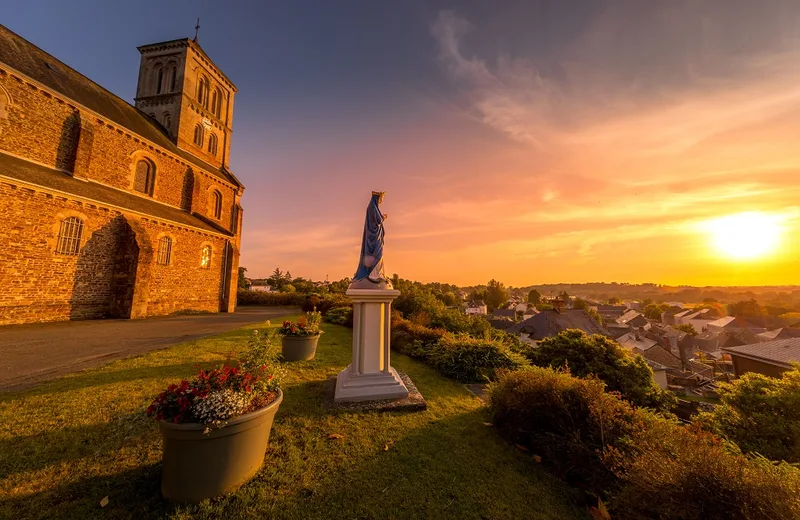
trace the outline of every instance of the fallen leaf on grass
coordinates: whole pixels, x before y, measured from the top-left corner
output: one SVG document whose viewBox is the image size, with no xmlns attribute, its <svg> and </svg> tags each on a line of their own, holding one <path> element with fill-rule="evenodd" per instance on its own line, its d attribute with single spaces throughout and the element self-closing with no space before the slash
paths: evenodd
<svg viewBox="0 0 800 520">
<path fill-rule="evenodd" d="M 524 446 L 519 444 L 515 444 L 516 448 L 518 448 L 520 451 L 527 452 L 530 450 L 528 448 Z"/>
<path fill-rule="evenodd" d="M 593 519 L 598 520 L 611 520 L 611 517 L 605 505 L 602 500 L 598 498 L 598 506 L 596 507 L 593 506 L 589 508 L 590 513 Z"/>
<path fill-rule="evenodd" d="M 393 444 L 394 444 L 395 441 L 391 441 L 387 443 L 384 448 L 384 451 L 388 451 L 390 446 Z"/>
<path fill-rule="evenodd" d="M 100 501 L 100 507 L 103 508 L 109 503 L 109 497 L 107 496 Z"/>
<path fill-rule="evenodd" d="M 329 433 L 328 439 L 335 440 L 344 439 L 344 435 L 337 433 L 331 433 L 330 435 Z"/>
<path fill-rule="evenodd" d="M 489 427 L 493 426 L 493 423 L 487 422 L 485 422 L 481 423 L 485 426 Z"/>
<path fill-rule="evenodd" d="M 533 458 L 535 462 L 540 463 L 542 462 L 542 457 L 534 454 L 532 457 Z"/>
</svg>

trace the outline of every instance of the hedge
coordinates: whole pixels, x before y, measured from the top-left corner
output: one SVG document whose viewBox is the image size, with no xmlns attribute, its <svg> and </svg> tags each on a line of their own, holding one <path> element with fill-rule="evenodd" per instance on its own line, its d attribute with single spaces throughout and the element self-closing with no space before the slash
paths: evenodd
<svg viewBox="0 0 800 520">
<path fill-rule="evenodd" d="M 578 379 L 566 373 L 547 368 L 532 367 L 527 370 L 503 373 L 498 382 L 490 386 L 489 392 L 493 423 L 505 438 L 528 449 L 542 458 L 542 462 L 563 478 L 606 500 L 613 519 L 736 520 L 775 519 L 779 520 L 800 519 L 800 470 L 785 463 L 776 464 L 765 459 L 747 456 L 718 437 L 694 427 L 687 427 L 642 408 L 636 408 L 613 394 L 605 392 L 603 383 L 596 379 Z"/>
</svg>

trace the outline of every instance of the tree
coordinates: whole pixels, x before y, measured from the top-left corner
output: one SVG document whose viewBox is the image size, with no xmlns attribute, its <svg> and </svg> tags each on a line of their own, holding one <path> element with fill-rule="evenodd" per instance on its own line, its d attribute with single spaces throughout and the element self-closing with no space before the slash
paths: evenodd
<svg viewBox="0 0 800 520">
<path fill-rule="evenodd" d="M 500 307 L 509 300 L 509 292 L 502 282 L 493 279 L 488 282 L 486 292 L 487 290 L 485 301 L 490 312 Z"/>
<path fill-rule="evenodd" d="M 238 267 L 238 280 L 237 287 L 240 289 L 249 289 L 250 285 L 247 280 L 246 277 L 247 268 L 243 267 Z"/>
<path fill-rule="evenodd" d="M 800 326 L 800 312 L 789 312 L 778 316 L 783 321 L 786 326 Z"/>
<path fill-rule="evenodd" d="M 766 315 L 766 311 L 758 303 L 755 299 L 749 300 L 728 304 L 728 314 L 735 317 L 748 318 L 761 317 Z"/>
<path fill-rule="evenodd" d="M 681 331 L 686 333 L 693 337 L 698 335 L 698 333 L 692 324 L 688 323 L 680 325 L 676 325 L 674 328 Z"/>
<path fill-rule="evenodd" d="M 285 274 L 278 268 L 276 268 L 271 276 L 267 279 L 267 283 L 271 286 L 273 290 L 278 291 L 282 291 L 284 284 L 288 283 L 285 279 Z"/>
<path fill-rule="evenodd" d="M 620 392 L 623 398 L 636 405 L 666 411 L 673 407 L 677 401 L 671 393 L 663 390 L 655 383 L 652 371 L 642 356 L 628 352 L 611 339 L 601 335 L 588 335 L 584 332 L 576 329 L 569 329 L 553 337 L 549 337 L 539 342 L 537 348 L 530 350 L 527 355 L 535 365 L 557 369 L 568 368 L 571 374 L 578 377 L 596 376 L 606 384 L 608 390 Z"/>
<path fill-rule="evenodd" d="M 618 297 L 617 296 L 613 296 L 607 300 L 609 305 L 615 305 L 620 304 L 622 300 Z"/>
<path fill-rule="evenodd" d="M 531 289 L 528 294 L 527 298 L 527 302 L 533 305 L 537 305 L 541 303 L 541 299 L 542 295 L 539 291 L 535 289 Z"/>
<path fill-rule="evenodd" d="M 772 460 L 784 460 L 791 463 L 800 463 L 800 364 L 794 364 L 794 368 L 783 373 L 781 378 L 773 378 L 757 373 L 747 373 L 731 384 L 723 383 L 719 385 L 718 393 L 722 403 L 714 408 L 713 412 L 700 414 L 698 421 L 701 425 L 737 444 L 743 451 L 756 452 Z"/>
<path fill-rule="evenodd" d="M 586 301 L 579 297 L 578 297 L 574 300 L 573 304 L 573 308 L 576 309 L 582 309 L 586 310 L 590 307 Z"/>
</svg>

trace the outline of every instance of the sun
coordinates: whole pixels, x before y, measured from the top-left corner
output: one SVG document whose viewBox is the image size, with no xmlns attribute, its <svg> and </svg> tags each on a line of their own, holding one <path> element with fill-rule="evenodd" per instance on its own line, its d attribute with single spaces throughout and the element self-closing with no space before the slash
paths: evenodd
<svg viewBox="0 0 800 520">
<path fill-rule="evenodd" d="M 715 248 L 720 252 L 735 260 L 751 260 L 766 256 L 775 251 L 780 244 L 782 231 L 782 220 L 779 216 L 753 211 L 725 216 L 707 221 L 703 227 L 709 234 Z"/>
</svg>

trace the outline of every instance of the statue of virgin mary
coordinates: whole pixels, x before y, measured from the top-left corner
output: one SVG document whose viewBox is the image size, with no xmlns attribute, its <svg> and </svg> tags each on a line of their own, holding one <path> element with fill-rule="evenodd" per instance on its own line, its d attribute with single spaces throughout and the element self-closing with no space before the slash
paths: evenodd
<svg viewBox="0 0 800 520">
<path fill-rule="evenodd" d="M 383 199 L 386 192 L 377 192 L 373 191 L 371 199 L 367 208 L 365 221 L 359 265 L 349 288 L 372 288 L 391 289 L 391 283 L 385 278 L 383 257 L 384 235 L 384 220 L 388 217 L 380 211 L 379 205 Z"/>
</svg>

